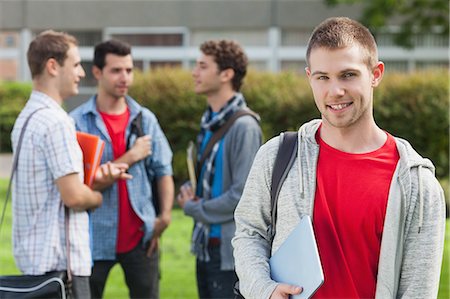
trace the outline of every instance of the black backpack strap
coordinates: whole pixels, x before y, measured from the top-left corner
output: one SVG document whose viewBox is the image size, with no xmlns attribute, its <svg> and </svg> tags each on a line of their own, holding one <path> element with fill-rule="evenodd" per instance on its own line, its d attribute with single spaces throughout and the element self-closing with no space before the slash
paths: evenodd
<svg viewBox="0 0 450 299">
<path fill-rule="evenodd" d="M 270 243 L 272 244 L 275 234 L 276 221 L 277 215 L 277 205 L 278 197 L 281 187 L 289 172 L 294 162 L 297 155 L 298 143 L 298 132 L 285 132 L 280 134 L 280 144 L 274 164 L 272 175 L 271 192 L 271 223 L 268 228 L 268 235 L 270 238 Z M 236 299 L 245 299 L 240 292 L 239 280 L 234 284 L 233 291 Z"/>
<path fill-rule="evenodd" d="M 156 215 L 160 215 L 160 207 L 158 189 L 157 180 L 155 176 L 153 176 L 146 164 L 145 168 L 147 177 L 151 184 L 152 188 L 152 201 L 155 211 Z M 127 141 L 127 150 L 129 150 L 131 145 L 130 142 L 131 137 L 134 133 L 138 138 L 145 135 L 142 124 L 142 110 L 137 115 L 132 121 L 130 127 L 130 132 Z"/>
<path fill-rule="evenodd" d="M 128 150 L 130 147 L 130 142 L 131 136 L 134 134 L 138 136 L 136 137 L 140 137 L 144 135 L 144 133 L 142 127 L 142 112 L 141 110 L 133 120 L 132 120 L 130 128 L 130 132 L 127 140 L 126 149 Z"/>
<path fill-rule="evenodd" d="M 212 135 L 209 141 L 206 145 L 204 150 L 197 164 L 196 170 L 197 175 L 199 175 L 206 159 L 209 155 L 212 149 L 216 142 L 222 138 L 228 130 L 238 118 L 242 116 L 249 115 L 253 116 L 255 119 L 259 121 L 259 116 L 254 112 L 248 108 L 244 108 L 235 112 L 216 132 Z"/>
<path fill-rule="evenodd" d="M 268 229 L 268 235 L 272 244 L 275 234 L 276 230 L 277 208 L 278 196 L 281 189 L 282 185 L 288 174 L 295 160 L 297 155 L 298 141 L 298 132 L 286 132 L 281 134 L 280 135 L 280 146 L 278 150 L 274 165 L 272 174 L 271 193 L 271 223 Z"/>
</svg>

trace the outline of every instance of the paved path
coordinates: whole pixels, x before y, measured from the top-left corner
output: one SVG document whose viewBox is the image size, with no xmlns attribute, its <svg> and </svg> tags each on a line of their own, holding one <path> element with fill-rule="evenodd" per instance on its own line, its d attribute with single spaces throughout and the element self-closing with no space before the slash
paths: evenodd
<svg viewBox="0 0 450 299">
<path fill-rule="evenodd" d="M 0 156 L 0 178 L 9 178 L 11 170 L 12 164 L 12 154 L 8 153 L 1 153 Z"/>
</svg>

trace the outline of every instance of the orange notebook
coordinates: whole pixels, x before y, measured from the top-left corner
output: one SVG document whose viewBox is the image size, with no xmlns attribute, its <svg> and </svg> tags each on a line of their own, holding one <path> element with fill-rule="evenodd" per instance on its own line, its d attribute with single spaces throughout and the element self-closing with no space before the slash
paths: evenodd
<svg viewBox="0 0 450 299">
<path fill-rule="evenodd" d="M 77 139 L 81 148 L 83 153 L 84 171 L 84 183 L 91 187 L 98 167 L 99 167 L 105 144 L 98 136 L 78 131 L 77 133 Z"/>
</svg>

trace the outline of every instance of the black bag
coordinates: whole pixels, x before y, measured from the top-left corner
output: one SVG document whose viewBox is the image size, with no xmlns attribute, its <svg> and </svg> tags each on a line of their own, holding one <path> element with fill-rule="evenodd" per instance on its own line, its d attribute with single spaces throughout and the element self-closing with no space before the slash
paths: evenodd
<svg viewBox="0 0 450 299">
<path fill-rule="evenodd" d="M 67 271 L 57 271 L 35 276 L 31 275 L 5 276 L 0 276 L 0 299 L 27 298 L 66 298 L 70 298 L 70 290 L 71 286 L 67 284 Z"/>
<path fill-rule="evenodd" d="M 274 164 L 272 175 L 271 188 L 271 224 L 268 229 L 268 234 L 272 243 L 275 235 L 275 230 L 277 214 L 277 205 L 278 195 L 281 189 L 281 187 L 293 164 L 297 155 L 298 141 L 298 132 L 285 132 L 280 135 L 280 144 Z M 240 292 L 239 281 L 237 281 L 234 286 L 233 290 L 235 295 L 235 299 L 245 299 Z"/>
<path fill-rule="evenodd" d="M 0 276 L 0 299 L 19 298 L 50 298 L 67 299 L 72 297 L 72 278 L 70 270 L 69 235 L 69 210 L 65 206 L 65 225 L 68 271 L 54 271 L 41 275 L 22 275 Z M 0 222 L 0 232 L 3 222 L 8 200 L 10 195 L 13 178 L 18 166 L 19 156 L 24 132 L 27 125 L 33 114 L 44 108 L 39 108 L 29 115 L 23 126 L 18 142 L 17 151 L 13 162 L 10 179 L 6 195 L 6 197 Z"/>
</svg>

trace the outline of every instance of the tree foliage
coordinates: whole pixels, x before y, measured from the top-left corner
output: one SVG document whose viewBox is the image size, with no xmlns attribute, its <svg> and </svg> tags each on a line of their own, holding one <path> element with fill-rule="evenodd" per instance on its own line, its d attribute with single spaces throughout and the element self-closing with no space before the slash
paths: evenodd
<svg viewBox="0 0 450 299">
<path fill-rule="evenodd" d="M 371 29 L 375 35 L 389 24 L 398 24 L 400 31 L 395 35 L 394 42 L 401 47 L 410 48 L 414 48 L 414 35 L 419 34 L 426 34 L 433 33 L 448 37 L 449 33 L 449 0 L 325 0 L 325 3 L 330 6 L 335 6 L 341 4 L 363 4 L 363 10 L 361 18 L 359 21 Z"/>
</svg>

